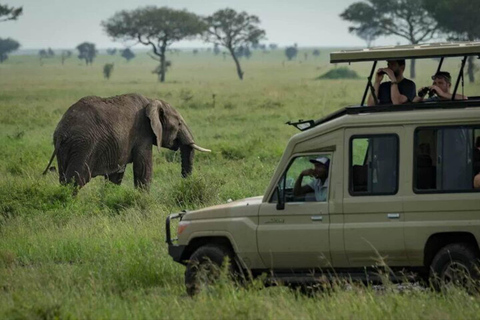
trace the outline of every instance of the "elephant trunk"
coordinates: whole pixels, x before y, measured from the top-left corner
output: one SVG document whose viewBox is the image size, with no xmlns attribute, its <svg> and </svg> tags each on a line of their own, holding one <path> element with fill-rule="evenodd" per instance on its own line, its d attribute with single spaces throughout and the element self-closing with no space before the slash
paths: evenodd
<svg viewBox="0 0 480 320">
<path fill-rule="evenodd" d="M 180 146 L 181 156 L 181 173 L 183 178 L 188 177 L 191 173 L 193 168 L 194 150 L 191 145 L 182 145 Z"/>
</svg>

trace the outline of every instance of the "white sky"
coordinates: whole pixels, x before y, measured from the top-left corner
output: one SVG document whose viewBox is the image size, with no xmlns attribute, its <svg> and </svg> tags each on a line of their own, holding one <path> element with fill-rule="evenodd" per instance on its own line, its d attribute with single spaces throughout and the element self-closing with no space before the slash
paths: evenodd
<svg viewBox="0 0 480 320">
<path fill-rule="evenodd" d="M 23 6 L 24 12 L 17 21 L 12 21 L 0 23 L 0 38 L 10 37 L 22 43 L 21 49 L 34 49 L 51 47 L 52 49 L 73 48 L 83 41 L 94 42 L 98 48 L 123 47 L 122 43 L 112 41 L 103 31 L 100 22 L 109 18 L 116 12 L 122 10 L 129 10 L 148 5 L 161 6 L 166 6 L 177 9 L 184 9 L 200 15 L 209 15 L 217 10 L 229 7 L 235 10 L 257 15 L 261 21 L 261 27 L 266 30 L 267 43 L 276 43 L 282 46 L 291 45 L 296 43 L 301 47 L 312 46 L 321 47 L 330 46 L 341 47 L 366 46 L 362 40 L 348 32 L 349 24 L 340 18 L 339 14 L 352 3 L 359 0 L 336 0 L 330 1 L 318 0 L 207 0 L 21 0 L 0 0 L 2 4 L 15 7 Z M 403 44 L 404 40 L 394 37 L 377 39 L 375 45 L 393 45 L 399 42 Z M 205 46 L 202 41 L 183 41 L 173 45 L 173 47 L 182 47 Z M 142 48 L 140 44 L 135 48 Z"/>
</svg>

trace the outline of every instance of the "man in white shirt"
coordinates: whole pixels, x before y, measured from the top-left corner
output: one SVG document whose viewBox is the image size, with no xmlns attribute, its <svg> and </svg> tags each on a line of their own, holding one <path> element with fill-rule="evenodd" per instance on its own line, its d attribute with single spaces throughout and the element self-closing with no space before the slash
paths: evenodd
<svg viewBox="0 0 480 320">
<path fill-rule="evenodd" d="M 309 193 L 314 193 L 315 197 L 315 201 L 326 201 L 327 194 L 328 188 L 328 177 L 330 160 L 326 157 L 320 157 L 315 159 L 309 160 L 314 164 L 314 168 L 308 169 L 302 171 L 295 183 L 293 192 L 296 197 L 307 195 Z M 314 178 L 314 180 L 308 184 L 302 186 L 302 181 L 305 176 L 310 176 Z"/>
</svg>

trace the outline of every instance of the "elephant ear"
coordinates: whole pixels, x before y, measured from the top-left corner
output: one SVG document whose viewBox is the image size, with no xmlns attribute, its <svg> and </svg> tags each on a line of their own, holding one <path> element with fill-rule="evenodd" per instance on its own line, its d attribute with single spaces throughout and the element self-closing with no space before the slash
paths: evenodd
<svg viewBox="0 0 480 320">
<path fill-rule="evenodd" d="M 153 131 L 156 137 L 157 145 L 159 152 L 162 144 L 162 138 L 163 128 L 160 119 L 159 111 L 160 109 L 157 101 L 152 101 L 154 102 L 149 103 L 146 108 L 146 115 L 150 120 L 150 124 Z"/>
</svg>

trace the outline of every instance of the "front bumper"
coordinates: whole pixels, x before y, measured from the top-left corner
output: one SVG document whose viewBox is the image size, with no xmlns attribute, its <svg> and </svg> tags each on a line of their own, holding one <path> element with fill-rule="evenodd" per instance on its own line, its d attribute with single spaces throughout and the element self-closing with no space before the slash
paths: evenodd
<svg viewBox="0 0 480 320">
<path fill-rule="evenodd" d="M 168 245 L 168 252 L 175 262 L 182 263 L 183 265 L 183 262 L 181 258 L 183 253 L 185 250 L 186 246 L 184 245 Z"/>
<path fill-rule="evenodd" d="M 171 220 L 175 219 L 179 219 L 181 220 L 183 216 L 186 212 L 181 212 L 183 213 L 170 214 L 166 219 L 166 242 L 168 245 L 168 252 L 175 262 L 182 263 L 181 257 L 186 247 L 185 245 L 177 245 L 172 242 L 178 239 L 172 239 L 171 236 Z"/>
</svg>

